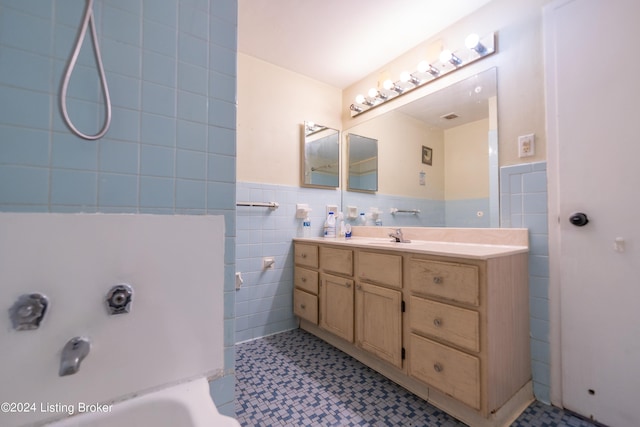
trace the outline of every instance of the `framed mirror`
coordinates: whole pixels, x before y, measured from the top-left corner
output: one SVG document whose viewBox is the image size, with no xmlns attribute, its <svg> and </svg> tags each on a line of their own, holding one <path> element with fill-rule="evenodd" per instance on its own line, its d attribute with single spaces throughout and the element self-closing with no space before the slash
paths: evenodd
<svg viewBox="0 0 640 427">
<path fill-rule="evenodd" d="M 302 128 L 302 146 L 301 150 L 302 156 L 302 186 L 308 187 L 329 188 L 336 188 L 340 186 L 340 154 L 339 131 L 310 121 L 305 121 Z"/>
<path fill-rule="evenodd" d="M 383 226 L 468 227 L 499 227 L 499 182 L 497 107 L 497 68 L 490 68 L 405 104 L 361 122 L 344 131 L 349 134 L 365 135 L 378 141 L 378 184 L 376 195 L 343 191 L 343 206 L 356 206 L 361 209 L 377 208 L 383 213 Z"/>
<path fill-rule="evenodd" d="M 378 141 L 375 139 L 351 133 L 347 134 L 348 156 L 348 176 L 347 191 L 375 192 L 378 190 Z"/>
</svg>

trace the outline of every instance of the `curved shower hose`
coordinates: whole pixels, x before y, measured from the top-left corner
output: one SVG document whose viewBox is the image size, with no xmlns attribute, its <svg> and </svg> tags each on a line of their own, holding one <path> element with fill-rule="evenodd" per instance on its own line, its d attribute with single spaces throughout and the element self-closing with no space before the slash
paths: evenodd
<svg viewBox="0 0 640 427">
<path fill-rule="evenodd" d="M 87 140 L 96 140 L 104 136 L 110 126 L 111 120 L 111 102 L 106 78 L 102 62 L 93 15 L 93 0 L 87 0 L 83 20 L 73 52 L 66 69 L 62 83 L 60 100 L 63 119 L 71 131 L 76 135 Z M 81 132 L 74 126 L 68 114 L 66 102 L 69 81 L 75 67 L 78 56 L 85 38 L 88 26 L 90 26 L 95 56 L 98 68 L 105 106 L 105 120 L 104 125 L 100 131 L 94 135 L 88 135 Z"/>
</svg>

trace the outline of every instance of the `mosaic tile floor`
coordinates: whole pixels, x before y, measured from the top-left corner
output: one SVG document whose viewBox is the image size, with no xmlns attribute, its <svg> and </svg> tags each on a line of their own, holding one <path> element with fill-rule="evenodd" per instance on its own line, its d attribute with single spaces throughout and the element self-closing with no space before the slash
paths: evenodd
<svg viewBox="0 0 640 427">
<path fill-rule="evenodd" d="M 465 425 L 395 384 L 329 344 L 304 331 L 298 329 L 236 345 L 236 417 L 243 427 L 262 426 L 353 426 L 452 427 Z M 590 427 L 595 426 L 556 408 L 535 401 L 512 426 L 519 427 L 553 427 L 557 426 Z"/>
</svg>

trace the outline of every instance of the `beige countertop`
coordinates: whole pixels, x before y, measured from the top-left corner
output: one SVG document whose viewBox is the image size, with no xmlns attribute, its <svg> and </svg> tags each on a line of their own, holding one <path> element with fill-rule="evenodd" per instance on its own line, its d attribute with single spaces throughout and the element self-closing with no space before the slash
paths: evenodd
<svg viewBox="0 0 640 427">
<path fill-rule="evenodd" d="M 335 245 L 356 247 L 364 249 L 369 248 L 384 250 L 422 254 L 469 258 L 476 259 L 488 259 L 502 256 L 528 252 L 529 248 L 525 245 L 473 243 L 419 240 L 412 240 L 407 243 L 401 243 L 393 242 L 390 238 L 370 237 L 359 237 L 355 236 L 348 239 L 343 237 L 329 238 L 318 237 L 306 238 L 294 238 L 294 241 L 302 243 L 321 243 Z"/>
</svg>

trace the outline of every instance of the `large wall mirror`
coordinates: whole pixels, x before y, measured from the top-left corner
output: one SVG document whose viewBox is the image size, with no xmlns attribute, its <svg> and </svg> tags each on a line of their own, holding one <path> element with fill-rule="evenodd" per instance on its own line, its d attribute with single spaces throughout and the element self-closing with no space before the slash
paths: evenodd
<svg viewBox="0 0 640 427">
<path fill-rule="evenodd" d="M 354 191 L 375 192 L 378 188 L 378 140 L 355 134 L 347 134 L 348 156 L 348 173 L 347 190 Z"/>
<path fill-rule="evenodd" d="M 307 187 L 336 188 L 340 186 L 340 154 L 339 131 L 331 128 L 308 121 L 304 121 L 301 139 L 302 143 L 301 151 L 302 155 L 302 185 Z"/>
<path fill-rule="evenodd" d="M 361 123 L 344 131 L 349 134 L 365 135 L 378 141 L 378 189 L 375 195 L 343 191 L 343 207 L 356 206 L 361 212 L 376 208 L 384 213 L 383 226 L 476 227 L 499 227 L 497 96 L 496 69 L 492 68 Z M 390 214 L 395 208 L 399 212 Z"/>
</svg>

